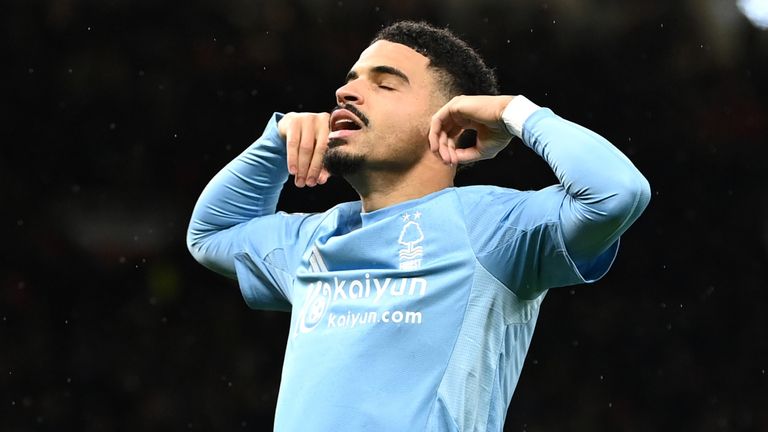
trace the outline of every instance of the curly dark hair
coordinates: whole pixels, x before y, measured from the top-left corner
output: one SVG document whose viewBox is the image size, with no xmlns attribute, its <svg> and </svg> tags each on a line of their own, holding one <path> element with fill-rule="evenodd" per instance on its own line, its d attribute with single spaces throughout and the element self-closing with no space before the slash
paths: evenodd
<svg viewBox="0 0 768 432">
<path fill-rule="evenodd" d="M 449 30 L 435 27 L 425 22 L 400 21 L 382 29 L 375 36 L 371 43 L 381 40 L 397 43 L 407 46 L 428 58 L 430 62 L 429 67 L 439 71 L 446 90 L 446 96 L 451 97 L 462 94 L 471 95 L 497 95 L 499 92 L 494 71 L 487 66 L 477 52 L 466 43 Z"/>
<path fill-rule="evenodd" d="M 465 42 L 449 30 L 435 27 L 425 22 L 399 21 L 379 31 L 374 38 L 371 43 L 381 40 L 402 44 L 425 56 L 429 59 L 429 67 L 437 70 L 438 80 L 442 83 L 447 98 L 459 95 L 499 95 L 497 80 L 494 71 L 486 65 L 478 53 Z M 472 130 L 465 130 L 460 137 L 457 144 L 458 148 L 467 148 L 474 145 L 476 137 L 476 132 Z"/>
</svg>

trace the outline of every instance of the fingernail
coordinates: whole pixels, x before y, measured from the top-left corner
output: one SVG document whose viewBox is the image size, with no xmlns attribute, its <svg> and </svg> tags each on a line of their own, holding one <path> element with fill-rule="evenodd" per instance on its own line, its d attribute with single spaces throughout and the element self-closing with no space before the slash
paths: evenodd
<svg viewBox="0 0 768 432">
<path fill-rule="evenodd" d="M 306 184 L 311 187 L 316 185 L 316 180 L 313 178 L 311 177 L 306 180 Z"/>
</svg>

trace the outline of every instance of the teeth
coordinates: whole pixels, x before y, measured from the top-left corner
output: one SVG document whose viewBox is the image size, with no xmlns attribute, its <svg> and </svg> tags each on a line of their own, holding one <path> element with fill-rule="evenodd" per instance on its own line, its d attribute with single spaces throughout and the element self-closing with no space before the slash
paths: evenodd
<svg viewBox="0 0 768 432">
<path fill-rule="evenodd" d="M 342 127 L 346 129 L 351 129 L 351 128 L 347 126 L 350 125 L 354 127 L 357 127 L 357 123 L 350 119 L 342 118 L 344 119 L 339 119 L 334 122 L 334 129 L 340 128 Z"/>
</svg>

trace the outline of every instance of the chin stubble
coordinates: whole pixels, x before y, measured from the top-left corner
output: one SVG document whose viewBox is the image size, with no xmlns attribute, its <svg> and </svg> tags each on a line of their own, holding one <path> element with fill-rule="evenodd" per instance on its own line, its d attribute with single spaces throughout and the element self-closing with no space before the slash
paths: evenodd
<svg viewBox="0 0 768 432">
<path fill-rule="evenodd" d="M 339 139 L 329 140 L 329 147 L 323 158 L 323 164 L 325 169 L 332 175 L 341 177 L 359 172 L 365 162 L 365 157 L 362 155 L 354 155 L 346 153 L 342 149 L 344 141 Z"/>
</svg>

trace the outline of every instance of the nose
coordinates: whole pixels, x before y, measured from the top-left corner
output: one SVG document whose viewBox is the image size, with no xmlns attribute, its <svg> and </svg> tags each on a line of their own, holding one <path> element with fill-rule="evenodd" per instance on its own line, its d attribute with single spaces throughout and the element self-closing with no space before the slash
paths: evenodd
<svg viewBox="0 0 768 432">
<path fill-rule="evenodd" d="M 361 104 L 363 100 L 362 94 L 357 90 L 355 85 L 355 81 L 350 81 L 337 89 L 336 94 L 337 103 L 341 105 L 345 103 L 354 103 Z"/>
</svg>

